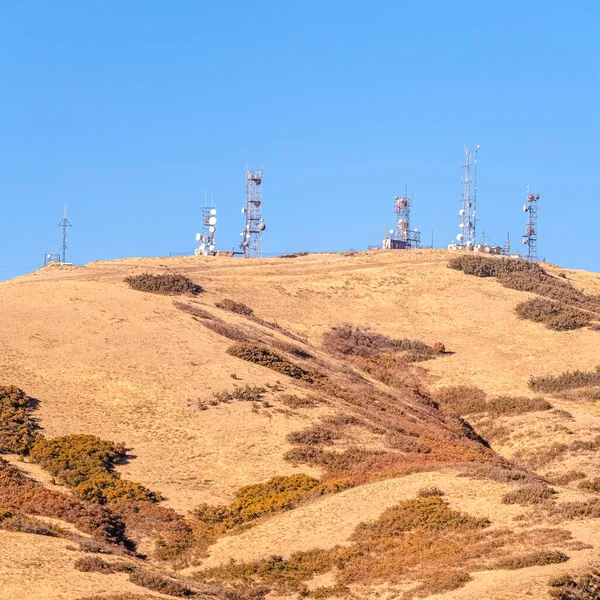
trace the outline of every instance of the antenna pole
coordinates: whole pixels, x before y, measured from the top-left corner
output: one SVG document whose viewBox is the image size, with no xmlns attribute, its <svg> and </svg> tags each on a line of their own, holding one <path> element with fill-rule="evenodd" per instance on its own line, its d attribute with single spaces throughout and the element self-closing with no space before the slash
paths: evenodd
<svg viewBox="0 0 600 600">
<path fill-rule="evenodd" d="M 68 249 L 67 240 L 67 231 L 68 227 L 73 227 L 67 217 L 67 202 L 65 202 L 64 207 L 64 214 L 63 219 L 59 222 L 58 226 L 62 228 L 62 237 L 61 258 L 61 262 L 64 263 L 66 262 L 66 253 Z"/>
<path fill-rule="evenodd" d="M 529 193 L 529 186 L 527 186 L 527 202 L 524 206 L 524 212 L 528 213 L 528 217 L 526 225 L 525 233 L 523 237 L 523 244 L 527 245 L 528 247 L 526 259 L 532 262 L 539 262 L 538 247 L 538 223 L 539 203 L 540 195 Z"/>
<path fill-rule="evenodd" d="M 252 169 L 246 168 L 246 203 L 243 211 L 245 216 L 245 225 L 244 229 L 241 233 L 241 239 L 239 246 L 242 252 L 246 258 L 262 258 L 262 234 L 266 227 L 262 215 L 262 198 L 263 164 L 260 169 Z"/>
</svg>

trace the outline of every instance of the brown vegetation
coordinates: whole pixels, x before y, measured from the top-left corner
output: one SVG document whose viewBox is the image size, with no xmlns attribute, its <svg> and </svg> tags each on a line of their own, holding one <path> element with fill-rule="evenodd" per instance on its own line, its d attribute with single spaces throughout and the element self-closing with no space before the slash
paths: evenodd
<svg viewBox="0 0 600 600">
<path fill-rule="evenodd" d="M 65 535 L 62 531 L 56 527 L 47 525 L 38 520 L 13 509 L 5 508 L 0 507 L 0 529 L 7 531 L 24 533 L 54 537 Z"/>
<path fill-rule="evenodd" d="M 597 600 L 600 596 L 600 568 L 593 566 L 577 574 L 570 574 L 552 578 L 549 582 L 550 590 L 550 596 L 558 600 Z"/>
<path fill-rule="evenodd" d="M 538 376 L 530 378 L 528 384 L 531 389 L 538 392 L 547 393 L 556 393 L 571 389 L 595 386 L 600 386 L 600 364 L 594 372 L 574 371 L 568 371 L 557 376 Z"/>
<path fill-rule="evenodd" d="M 125 282 L 134 290 L 167 295 L 197 295 L 203 291 L 201 286 L 196 284 L 188 277 L 180 274 L 172 273 L 154 275 L 149 273 L 144 273 L 125 278 Z"/>
<path fill-rule="evenodd" d="M 229 392 L 224 391 L 220 392 L 215 392 L 213 395 L 216 403 L 227 403 L 233 401 L 256 402 L 261 400 L 266 391 L 263 387 L 247 384 L 243 386 L 234 386 L 233 390 Z"/>
<path fill-rule="evenodd" d="M 0 453 L 12 453 L 24 455 L 28 453 L 38 434 L 39 427 L 36 420 L 32 416 L 33 400 L 26 395 L 22 390 L 14 386 L 0 386 Z"/>
<path fill-rule="evenodd" d="M 514 570 L 536 566 L 542 566 L 552 564 L 559 564 L 568 561 L 569 557 L 563 553 L 558 551 L 538 551 L 531 553 L 512 557 L 504 559 L 495 564 L 495 568 L 500 569 Z"/>
<path fill-rule="evenodd" d="M 273 370 L 281 374 L 310 383 L 323 379 L 325 376 L 321 374 L 308 371 L 302 368 L 265 347 L 247 343 L 238 343 L 228 348 L 227 353 L 233 356 Z"/>
<path fill-rule="evenodd" d="M 535 298 L 519 303 L 515 308 L 516 313 L 520 318 L 544 324 L 549 328 L 558 331 L 567 331 L 582 328 L 590 324 L 591 317 L 588 313 L 557 302 L 543 298 Z"/>
<path fill-rule="evenodd" d="M 478 388 L 471 386 L 461 385 L 447 387 L 436 390 L 434 397 L 435 401 L 439 402 L 442 407 L 447 407 L 460 416 L 464 415 L 478 413 L 485 411 L 486 401 L 486 395 L 484 391 Z"/>
<path fill-rule="evenodd" d="M 489 414 L 496 416 L 508 416 L 517 415 L 529 412 L 542 411 L 548 410 L 552 408 L 551 404 L 542 398 L 536 397 L 531 398 L 522 396 L 517 397 L 507 396 L 501 396 L 490 399 L 486 404 L 485 409 Z"/>
<path fill-rule="evenodd" d="M 541 503 L 547 500 L 557 493 L 554 489 L 538 482 L 533 484 L 523 485 L 503 496 L 502 501 L 505 504 L 517 504 L 524 505 Z"/>
<path fill-rule="evenodd" d="M 318 401 L 312 396 L 307 397 L 303 397 L 297 396 L 293 394 L 284 394 L 279 396 L 278 400 L 282 402 L 286 406 L 290 408 L 296 409 L 303 408 L 313 408 L 318 405 Z"/>
<path fill-rule="evenodd" d="M 173 301 L 174 306 L 183 312 L 189 314 L 198 319 L 202 319 L 211 320 L 215 318 L 211 313 L 203 309 L 196 305 L 181 302 L 177 301 Z"/>
</svg>

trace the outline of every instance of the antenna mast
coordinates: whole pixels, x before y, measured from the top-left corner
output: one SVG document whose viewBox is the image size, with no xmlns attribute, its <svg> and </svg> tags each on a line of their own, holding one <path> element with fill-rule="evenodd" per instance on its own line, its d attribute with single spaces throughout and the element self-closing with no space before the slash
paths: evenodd
<svg viewBox="0 0 600 600">
<path fill-rule="evenodd" d="M 538 222 L 539 204 L 540 194 L 529 194 L 529 185 L 527 188 L 527 202 L 523 207 L 524 212 L 528 213 L 528 219 L 526 225 L 525 233 L 523 237 L 523 244 L 528 246 L 526 260 L 533 262 L 539 262 L 538 247 Z"/>
<path fill-rule="evenodd" d="M 62 264 L 66 262 L 66 253 L 68 249 L 67 242 L 67 231 L 68 227 L 73 227 L 67 217 L 67 202 L 65 202 L 64 207 L 64 214 L 63 219 L 59 222 L 58 226 L 63 228 L 61 229 L 63 230 L 62 235 L 61 260 Z"/>
<path fill-rule="evenodd" d="M 262 234 L 266 227 L 262 214 L 262 190 L 263 168 L 257 170 L 246 168 L 246 202 L 242 212 L 245 216 L 245 226 L 244 231 L 240 233 L 242 241 L 238 244 L 246 258 L 262 258 Z"/>
<path fill-rule="evenodd" d="M 474 200 L 471 195 L 471 182 L 472 184 L 471 171 L 472 155 L 471 150 L 465 147 L 465 153 L 466 157 L 465 162 L 460 164 L 464 170 L 464 174 L 461 180 L 463 183 L 463 190 L 462 207 L 459 213 L 461 220 L 459 224 L 460 232 L 457 236 L 458 241 L 463 250 L 473 250 L 475 239 L 475 227 L 474 223 L 476 212 L 474 205 Z M 475 157 L 478 149 L 477 147 Z M 475 165 L 477 164 L 475 158 Z"/>
<path fill-rule="evenodd" d="M 405 185 L 405 192 L 403 197 L 395 196 L 394 209 L 397 220 L 396 228 L 389 232 L 390 237 L 384 240 L 384 247 L 388 249 L 408 249 L 420 247 L 420 232 L 416 229 L 411 231 L 411 215 L 412 199 L 408 196 L 407 185 Z"/>
</svg>

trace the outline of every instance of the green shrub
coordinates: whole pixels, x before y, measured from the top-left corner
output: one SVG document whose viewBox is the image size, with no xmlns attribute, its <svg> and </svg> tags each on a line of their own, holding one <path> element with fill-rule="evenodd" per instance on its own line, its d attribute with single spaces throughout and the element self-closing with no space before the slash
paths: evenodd
<svg viewBox="0 0 600 600">
<path fill-rule="evenodd" d="M 35 419 L 31 416 L 33 401 L 20 389 L 14 386 L 0 386 L 0 453 L 11 453 L 23 455 L 27 454 L 39 434 L 39 427 Z"/>
<path fill-rule="evenodd" d="M 302 368 L 265 347 L 259 346 L 253 344 L 240 342 L 228 348 L 227 353 L 233 356 L 270 369 L 284 375 L 311 383 L 323 379 L 325 376 L 321 374 L 308 371 Z"/>
<path fill-rule="evenodd" d="M 134 290 L 167 295 L 197 295 L 203 291 L 201 286 L 196 284 L 186 276 L 181 274 L 171 273 L 154 275 L 149 273 L 144 273 L 125 278 L 125 282 Z"/>
</svg>

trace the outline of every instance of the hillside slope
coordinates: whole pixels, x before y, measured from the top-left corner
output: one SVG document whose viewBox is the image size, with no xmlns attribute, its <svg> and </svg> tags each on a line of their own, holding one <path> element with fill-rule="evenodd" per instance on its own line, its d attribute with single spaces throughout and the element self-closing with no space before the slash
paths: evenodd
<svg viewBox="0 0 600 600">
<path fill-rule="evenodd" d="M 272 477 L 299 474 L 327 478 L 327 467 L 284 457 L 294 446 L 289 435 L 346 416 L 339 438 L 324 445 L 337 453 L 356 447 L 369 454 L 360 473 L 352 471 L 351 488 L 261 520 L 245 533 L 221 537 L 204 558 L 185 565 L 187 575 L 197 574 L 196 566 L 215 567 L 233 558 L 244 561 L 348 544 L 356 525 L 415 495 L 422 486 L 441 487 L 451 508 L 492 521 L 492 529 L 517 528 L 532 509 L 503 504 L 500 497 L 515 485 L 456 476 L 469 463 L 505 466 L 508 458 L 547 477 L 582 470 L 591 478 L 598 474 L 596 446 L 557 454 L 541 465 L 535 457 L 552 442 L 590 440 L 600 428 L 600 417 L 595 402 L 548 397 L 555 410 L 490 418 L 467 418 L 491 448 L 432 400 L 435 390 L 450 386 L 476 386 L 489 396 L 532 396 L 528 378 L 576 369 L 592 371 L 599 362 L 600 333 L 589 328 L 560 332 L 518 318 L 513 307 L 533 295 L 504 287 L 495 280 L 472 277 L 448 268 L 448 251 L 418 250 L 409 252 L 371 252 L 347 256 L 331 254 L 251 261 L 220 258 L 130 259 L 91 263 L 83 267 L 51 266 L 0 285 L 0 385 L 16 385 L 39 402 L 34 414 L 47 438 L 82 432 L 126 444 L 129 460 L 116 468 L 124 479 L 136 481 L 166 497 L 162 504 L 183 514 L 201 504 L 229 504 L 241 486 L 263 482 Z M 177 298 L 181 303 L 201 309 L 244 335 L 250 342 L 279 349 L 299 367 L 325 375 L 327 385 L 307 384 L 227 353 L 233 342 L 174 305 L 174 298 L 131 290 L 123 279 L 143 272 L 185 274 L 205 290 L 195 298 Z M 384 386 L 364 365 L 322 349 L 322 334 L 345 323 L 369 328 L 387 336 L 445 344 L 447 354 L 406 368 L 401 384 Z M 565 567 L 552 565 L 523 569 L 513 581 L 500 570 L 479 570 L 473 580 L 448 598 L 521 598 L 545 592 L 548 576 Z M 2 585 L 0 600 L 16 597 L 15 575 L 26 563 L 23 538 L 41 555 L 49 541 L 0 530 L 4 550 L 0 563 L 0 577 L 11 578 L 13 587 Z M 78 572 L 53 590 L 46 575 L 27 589 L 28 598 L 77 598 L 100 592 L 97 573 L 87 580 Z M 560 527 L 572 537 L 552 546 L 571 554 L 571 564 L 584 564 L 592 555 L 598 519 L 591 518 L 584 532 L 576 520 Z M 390 588 L 377 581 L 351 588 L 356 597 L 397 597 L 414 587 L 409 579 Z M 552 276 L 561 272 L 574 287 L 600 295 L 600 275 L 546 266 Z M 264 388 L 259 402 L 215 402 L 215 395 L 248 385 Z M 558 501 L 586 501 L 596 494 L 557 483 Z M 316 406 L 291 408 L 282 402 L 283 395 L 324 397 Z M 215 306 L 228 298 L 253 308 L 252 319 Z M 110 589 L 131 592 L 132 584 L 121 574 L 110 575 Z M 72 571 L 69 554 L 57 549 L 54 559 Z M 290 356 L 284 344 L 292 344 L 313 358 Z M 44 486 L 43 476 L 26 464 L 26 468 Z M 548 525 L 547 516 L 537 514 L 539 526 Z M 27 568 L 44 571 L 48 565 L 32 564 Z"/>
</svg>

